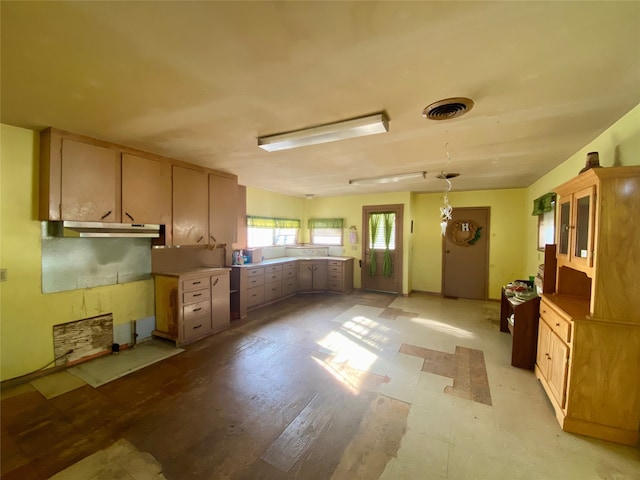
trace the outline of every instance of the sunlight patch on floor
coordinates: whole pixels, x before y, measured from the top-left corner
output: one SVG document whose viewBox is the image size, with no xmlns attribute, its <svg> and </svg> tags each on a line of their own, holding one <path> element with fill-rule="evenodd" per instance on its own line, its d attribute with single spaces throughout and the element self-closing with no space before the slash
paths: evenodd
<svg viewBox="0 0 640 480">
<path fill-rule="evenodd" d="M 471 331 L 445 323 L 439 321 L 415 317 L 410 320 L 413 322 L 427 327 L 436 331 L 452 335 L 459 338 L 472 339 L 476 336 Z"/>
</svg>

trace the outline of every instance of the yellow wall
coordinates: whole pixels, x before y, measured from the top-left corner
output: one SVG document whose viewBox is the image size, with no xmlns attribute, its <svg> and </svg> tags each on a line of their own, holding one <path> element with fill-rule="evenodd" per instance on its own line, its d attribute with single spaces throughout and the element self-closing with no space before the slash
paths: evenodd
<svg viewBox="0 0 640 480">
<path fill-rule="evenodd" d="M 496 190 L 461 192 L 449 192 L 449 202 L 454 208 L 459 207 L 490 207 L 489 272 L 489 284 L 488 292 L 489 298 L 499 299 L 502 285 L 517 278 L 535 274 L 526 272 L 524 254 L 526 226 L 523 212 L 527 189 Z M 414 290 L 441 293 L 442 263 L 442 238 L 440 224 L 440 206 L 442 206 L 442 193 L 430 193 L 428 194 L 415 194 L 414 207 L 414 246 L 411 261 L 413 265 L 413 274 L 412 285 Z"/>
<path fill-rule="evenodd" d="M 49 294 L 41 294 L 41 225 L 37 218 L 38 182 L 38 134 L 32 131 L 1 124 L 0 137 L 0 266 L 7 269 L 8 281 L 0 283 L 0 379 L 3 380 L 23 375 L 42 367 L 53 360 L 53 325 L 112 312 L 115 325 L 154 315 L 152 280 Z"/>
<path fill-rule="evenodd" d="M 246 187 L 247 195 L 247 214 L 259 216 L 287 218 L 298 219 L 302 220 L 304 215 L 304 203 L 307 199 L 277 193 L 250 187 Z"/>
<path fill-rule="evenodd" d="M 557 186 L 576 176 L 585 165 L 587 153 L 594 151 L 599 152 L 599 159 L 601 167 L 640 165 L 640 104 L 615 122 L 612 126 L 557 167 L 529 186 L 526 200 L 528 212 L 526 212 L 527 230 L 526 237 L 527 243 L 526 250 L 527 260 L 526 267 L 528 272 L 537 271 L 538 265 L 544 262 L 543 253 L 537 250 L 537 217 L 531 215 L 533 200 L 551 191 Z"/>
</svg>

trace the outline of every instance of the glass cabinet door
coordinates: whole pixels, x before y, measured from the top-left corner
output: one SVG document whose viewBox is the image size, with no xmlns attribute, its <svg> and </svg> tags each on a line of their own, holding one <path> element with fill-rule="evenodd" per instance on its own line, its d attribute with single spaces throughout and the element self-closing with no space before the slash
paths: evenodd
<svg viewBox="0 0 640 480">
<path fill-rule="evenodd" d="M 588 266 L 592 266 L 592 252 L 593 248 L 592 243 L 593 233 L 592 229 L 594 213 L 593 204 L 593 198 L 594 188 L 592 187 L 579 192 L 574 195 L 575 221 L 575 235 L 573 239 L 573 250 L 571 254 L 573 261 L 583 263 Z"/>
<path fill-rule="evenodd" d="M 569 250 L 570 218 L 571 220 L 570 209 L 570 199 L 562 199 L 560 204 L 559 215 L 558 242 L 558 254 L 569 256 Z"/>
</svg>

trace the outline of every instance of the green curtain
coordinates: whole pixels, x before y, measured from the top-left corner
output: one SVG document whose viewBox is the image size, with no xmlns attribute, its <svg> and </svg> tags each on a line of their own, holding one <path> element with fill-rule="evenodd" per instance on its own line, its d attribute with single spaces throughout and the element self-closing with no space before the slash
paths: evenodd
<svg viewBox="0 0 640 480">
<path fill-rule="evenodd" d="M 377 266 L 375 256 L 375 252 L 373 246 L 375 245 L 379 222 L 382 215 L 376 214 L 370 214 L 369 219 L 369 226 L 371 241 L 370 248 L 369 253 L 370 251 L 369 274 L 371 276 L 376 276 Z"/>
<path fill-rule="evenodd" d="M 548 193 L 536 199 L 533 202 L 533 210 L 531 215 L 535 216 L 540 215 L 546 212 L 552 211 L 556 196 L 555 193 Z"/>
<path fill-rule="evenodd" d="M 383 258 L 383 275 L 386 277 L 390 277 L 392 274 L 392 259 L 391 254 L 389 248 L 391 236 L 395 219 L 395 213 L 383 213 L 385 231 L 384 232 L 385 238 L 385 250 Z"/>
<path fill-rule="evenodd" d="M 322 228 L 337 228 L 342 229 L 344 223 L 342 218 L 319 218 L 315 219 L 308 219 L 308 228 L 310 229 L 317 228 L 315 229 Z"/>
<path fill-rule="evenodd" d="M 264 228 L 300 228 L 302 222 L 298 219 L 290 219 L 267 217 L 255 216 L 251 216 L 247 215 L 247 227 Z"/>
</svg>

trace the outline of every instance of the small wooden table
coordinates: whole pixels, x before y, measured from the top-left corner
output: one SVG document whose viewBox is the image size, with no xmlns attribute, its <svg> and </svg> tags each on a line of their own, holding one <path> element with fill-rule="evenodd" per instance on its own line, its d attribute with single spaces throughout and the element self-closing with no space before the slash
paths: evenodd
<svg viewBox="0 0 640 480">
<path fill-rule="evenodd" d="M 533 370 L 536 361 L 540 301 L 540 297 L 538 296 L 526 301 L 519 303 L 506 295 L 503 286 L 501 298 L 500 329 L 501 332 L 510 332 L 513 338 L 512 345 L 512 358 L 511 365 L 519 368 L 523 368 Z M 507 321 L 511 314 L 514 314 L 514 324 L 513 326 Z"/>
</svg>

